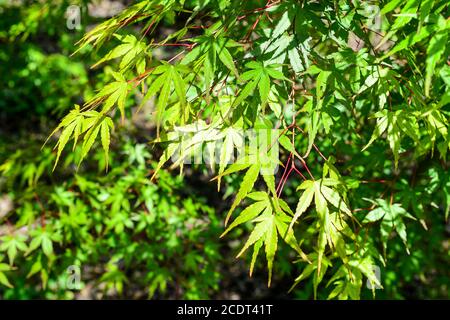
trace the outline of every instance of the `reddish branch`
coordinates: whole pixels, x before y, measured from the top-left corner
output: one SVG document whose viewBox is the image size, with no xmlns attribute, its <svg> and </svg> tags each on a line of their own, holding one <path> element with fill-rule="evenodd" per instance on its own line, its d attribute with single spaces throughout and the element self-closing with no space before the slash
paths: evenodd
<svg viewBox="0 0 450 320">
<path fill-rule="evenodd" d="M 279 1 L 271 3 L 270 3 L 271 1 L 269 0 L 267 4 L 263 7 L 258 8 L 248 11 L 243 15 L 238 17 L 237 20 L 239 21 L 245 18 L 249 15 L 258 12 L 263 11 L 274 6 L 279 3 Z"/>
</svg>

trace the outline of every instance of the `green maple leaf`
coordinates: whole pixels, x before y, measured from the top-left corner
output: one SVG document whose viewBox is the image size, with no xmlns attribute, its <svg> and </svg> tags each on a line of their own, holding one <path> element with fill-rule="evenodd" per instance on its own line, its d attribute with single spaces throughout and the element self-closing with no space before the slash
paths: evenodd
<svg viewBox="0 0 450 320">
<path fill-rule="evenodd" d="M 257 200 L 257 201 L 246 208 L 239 215 L 224 232 L 221 237 L 228 233 L 231 230 L 241 224 L 251 221 L 256 223 L 254 228 L 245 244 L 236 257 L 240 257 L 252 244 L 254 247 L 250 269 L 251 276 L 255 262 L 260 248 L 264 245 L 266 256 L 268 271 L 269 275 L 268 284 L 270 286 L 272 277 L 273 263 L 278 245 L 278 238 L 282 239 L 298 253 L 303 260 L 308 261 L 308 258 L 301 249 L 292 230 L 288 228 L 291 214 L 290 210 L 286 203 L 280 199 L 277 199 L 264 192 L 255 192 L 248 195 L 248 197 Z M 281 201 L 281 206 L 276 206 L 275 204 L 278 200 Z"/>
<path fill-rule="evenodd" d="M 248 63 L 247 62 L 246 67 L 250 69 L 241 75 L 241 80 L 247 82 L 247 83 L 237 96 L 232 105 L 232 109 L 236 107 L 243 102 L 246 98 L 252 94 L 258 86 L 259 91 L 262 109 L 264 110 L 266 104 L 267 104 L 271 87 L 271 79 L 282 80 L 286 80 L 286 79 L 282 72 L 277 69 L 278 65 L 274 64 L 265 66 L 263 62 L 252 61 Z"/>
<path fill-rule="evenodd" d="M 409 250 L 407 242 L 407 233 L 405 224 L 403 220 L 405 217 L 416 221 L 416 218 L 411 215 L 399 204 L 395 203 L 391 204 L 385 200 L 381 199 L 373 200 L 369 200 L 378 206 L 377 208 L 369 212 L 366 216 L 363 221 L 365 223 L 369 223 L 379 221 L 381 221 L 380 230 L 384 251 L 386 252 L 387 247 L 387 243 L 392 232 L 395 230 L 403 242 L 406 248 L 407 253 L 409 254 Z"/>
</svg>

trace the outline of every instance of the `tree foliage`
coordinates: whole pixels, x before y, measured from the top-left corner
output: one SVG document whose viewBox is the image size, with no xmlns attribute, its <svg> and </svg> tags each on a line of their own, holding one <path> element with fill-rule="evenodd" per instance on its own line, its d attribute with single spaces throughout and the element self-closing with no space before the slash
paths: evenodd
<svg viewBox="0 0 450 320">
<path fill-rule="evenodd" d="M 312 281 L 314 296 L 323 298 L 358 299 L 367 279 L 373 289 L 384 285 L 376 275 L 374 265 L 388 269 L 392 256 L 389 248 L 400 240 L 406 253 L 413 256 L 419 233 L 425 236 L 433 223 L 447 221 L 450 205 L 450 192 L 447 155 L 450 145 L 449 120 L 449 98 L 450 76 L 448 38 L 448 2 L 405 0 L 381 1 L 330 1 L 146 0 L 136 2 L 112 18 L 98 24 L 79 41 L 77 55 L 110 46 L 92 66 L 109 75 L 109 79 L 81 105 L 76 105 L 61 121 L 48 139 L 56 138 L 54 167 L 65 157 L 79 166 L 97 144 L 104 151 L 103 167 L 119 178 L 123 166 L 109 164 L 110 145 L 119 140 L 120 133 L 113 131 L 144 110 L 145 105 L 152 104 L 151 120 L 156 128 L 148 148 L 154 154 L 161 148 L 162 154 L 150 177 L 142 174 L 136 203 L 148 201 L 145 191 L 175 167 L 183 173 L 188 163 L 194 162 L 193 169 L 199 172 L 209 167 L 211 179 L 221 188 L 225 181 L 238 181 L 225 220 L 224 237 L 245 225 L 250 227 L 247 239 L 243 239 L 237 257 L 248 255 L 250 276 L 259 260 L 265 258 L 269 287 L 277 270 L 277 253 L 281 247 L 289 247 L 299 265 L 299 273 L 292 288 L 298 288 L 304 280 Z M 53 244 L 86 229 L 72 227 L 102 216 L 70 217 L 79 204 L 75 196 L 62 193 L 54 200 L 56 205 L 67 208 L 67 224 L 55 230 L 37 229 L 28 243 L 24 237 L 4 237 L 0 247 L 9 259 L 0 265 L 0 283 L 10 286 L 6 276 L 19 252 L 43 251 L 40 256 L 50 258 L 54 253 Z M 119 209 L 129 202 L 117 195 L 105 209 L 110 219 L 100 231 L 120 235 L 126 228 L 136 232 L 147 223 L 145 214 L 123 221 Z M 120 192 L 120 180 L 111 190 L 75 180 L 82 193 L 89 189 L 102 194 Z M 167 37 L 160 32 L 162 26 L 172 26 L 174 30 Z M 191 160 L 200 154 L 209 156 L 201 164 Z M 45 278 L 42 267 L 36 266 L 31 270 Z M 118 277 L 122 281 L 115 268 L 103 277 Z M 407 235 L 410 228 L 416 231 L 414 240 Z M 8 173 L 8 161 L 1 168 Z M 140 107 L 132 109 L 134 99 Z"/>
</svg>

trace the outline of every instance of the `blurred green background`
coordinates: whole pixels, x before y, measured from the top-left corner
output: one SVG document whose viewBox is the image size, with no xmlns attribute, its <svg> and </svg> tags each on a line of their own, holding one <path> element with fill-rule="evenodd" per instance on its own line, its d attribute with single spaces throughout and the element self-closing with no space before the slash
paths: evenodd
<svg viewBox="0 0 450 320">
<path fill-rule="evenodd" d="M 76 42 L 90 26 L 111 15 L 131 1 L 98 1 L 91 5 L 88 1 L 0 1 L 0 297 L 6 299 L 52 298 L 56 299 L 143 298 L 169 299 L 176 298 L 293 298 L 312 299 L 312 281 L 307 281 L 288 294 L 287 290 L 301 269 L 291 262 L 294 257 L 283 247 L 278 256 L 271 288 L 266 287 L 266 271 L 261 262 L 252 278 L 248 278 L 248 261 L 235 259 L 242 233 L 238 230 L 226 239 L 218 239 L 224 227 L 222 223 L 230 197 L 239 184 L 231 178 L 227 179 L 227 188 L 219 195 L 208 182 L 209 178 L 206 168 L 201 167 L 182 178 L 175 172 L 162 172 L 156 183 L 150 183 L 149 178 L 161 151 L 147 145 L 153 127 L 146 117 L 141 116 L 125 123 L 117 130 L 110 157 L 111 170 L 105 173 L 101 150 L 77 169 L 72 160 L 80 150 L 64 158 L 65 163 L 52 172 L 55 155 L 51 144 L 41 147 L 61 117 L 75 104 L 81 104 L 111 78 L 108 68 L 90 69 L 91 65 L 109 49 L 107 45 L 99 52 L 86 51 L 73 56 Z M 388 267 L 380 266 L 384 290 L 377 290 L 376 299 L 396 299 L 449 298 L 449 225 L 444 222 L 441 214 L 436 214 L 426 230 L 419 223 L 408 225 L 408 237 L 415 247 L 410 256 L 406 255 L 400 239 L 391 242 L 388 252 Z M 66 8 L 76 2 L 82 11 L 80 30 L 68 30 L 66 23 Z M 288 184 L 285 189 L 292 205 L 296 203 L 294 187 Z M 371 290 L 363 288 L 362 298 L 372 299 Z M 69 266 L 78 266 L 80 278 L 75 277 Z M 428 185 L 430 198 L 440 185 Z M 433 169 L 430 175 L 448 175 L 443 170 Z M 132 106 L 137 104 L 132 96 L 127 103 Z"/>
</svg>

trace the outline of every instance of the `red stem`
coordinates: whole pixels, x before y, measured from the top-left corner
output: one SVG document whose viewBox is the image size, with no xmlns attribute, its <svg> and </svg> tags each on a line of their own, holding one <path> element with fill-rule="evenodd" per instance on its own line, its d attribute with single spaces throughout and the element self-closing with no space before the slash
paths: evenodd
<svg viewBox="0 0 450 320">
<path fill-rule="evenodd" d="M 278 193 L 283 181 L 285 178 L 287 170 L 287 168 L 292 157 L 293 153 L 291 152 L 289 156 L 288 160 L 287 160 L 285 165 L 283 174 L 280 180 L 276 189 L 276 193 L 278 194 Z"/>
</svg>

